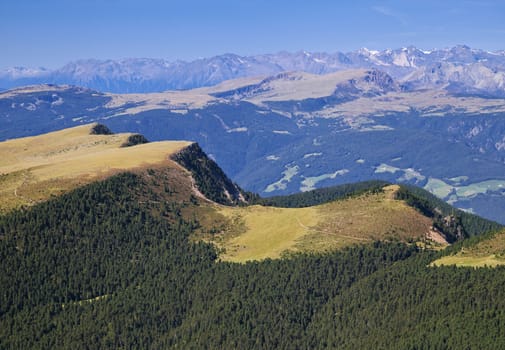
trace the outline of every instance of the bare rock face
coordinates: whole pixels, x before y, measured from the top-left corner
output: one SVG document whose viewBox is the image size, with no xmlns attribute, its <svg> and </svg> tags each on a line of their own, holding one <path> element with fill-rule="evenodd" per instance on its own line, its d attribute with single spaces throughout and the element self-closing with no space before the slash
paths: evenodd
<svg viewBox="0 0 505 350">
<path fill-rule="evenodd" d="M 386 92 L 388 91 L 392 91 L 396 90 L 396 86 L 392 77 L 386 73 L 383 72 L 378 70 L 372 70 L 367 72 L 367 73 L 363 79 L 365 82 L 374 84 L 382 89 Z"/>
</svg>

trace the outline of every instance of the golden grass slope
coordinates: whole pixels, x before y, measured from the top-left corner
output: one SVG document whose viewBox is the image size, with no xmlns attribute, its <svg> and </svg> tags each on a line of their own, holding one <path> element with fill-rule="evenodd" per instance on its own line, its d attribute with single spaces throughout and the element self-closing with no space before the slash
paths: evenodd
<svg viewBox="0 0 505 350">
<path fill-rule="evenodd" d="M 431 263 L 432 266 L 453 265 L 463 267 L 485 267 L 483 266 L 494 267 L 500 265 L 505 265 L 505 230 L 497 233 L 489 239 L 484 240 L 473 246 L 461 249 L 460 251 L 453 255 L 443 257 Z"/>
<path fill-rule="evenodd" d="M 221 260 L 240 262 L 270 258 L 279 258 L 284 252 L 320 252 L 332 250 L 359 243 L 365 243 L 381 240 L 424 241 L 431 229 L 431 221 L 403 202 L 394 199 L 394 194 L 398 187 L 393 185 L 385 188 L 384 193 L 364 195 L 308 208 L 279 208 L 256 206 L 242 208 L 232 207 L 219 207 L 219 213 L 228 219 L 229 224 L 222 227 L 222 233 L 213 236 L 212 240 L 222 251 Z"/>
<path fill-rule="evenodd" d="M 281 208 L 265 207 L 259 205 L 242 208 L 223 207 L 219 212 L 236 223 L 225 234 L 224 239 L 220 242 L 216 241 L 220 248 L 224 248 L 225 253 L 220 256 L 223 260 L 239 262 L 251 260 L 261 260 L 267 258 L 279 258 L 284 251 L 293 250 L 298 241 L 311 232 L 311 228 L 316 226 L 320 219 L 318 211 L 315 207 L 307 208 Z"/>
<path fill-rule="evenodd" d="M 132 134 L 95 135 L 90 133 L 96 124 L 90 124 L 37 136 L 11 140 L 0 143 L 0 211 L 4 212 L 23 205 L 30 205 L 47 199 L 53 195 L 57 195 L 81 185 L 109 176 L 118 172 L 152 165 L 166 163 L 176 166 L 174 162 L 168 159 L 171 154 L 190 144 L 184 141 L 176 141 L 156 142 L 127 147 L 120 147 Z"/>
</svg>

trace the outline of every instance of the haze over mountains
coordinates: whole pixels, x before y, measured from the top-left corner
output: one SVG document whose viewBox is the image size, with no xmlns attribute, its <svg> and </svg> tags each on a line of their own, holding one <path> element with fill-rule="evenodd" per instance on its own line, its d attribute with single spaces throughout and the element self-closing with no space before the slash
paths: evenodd
<svg viewBox="0 0 505 350">
<path fill-rule="evenodd" d="M 316 74 L 325 74 L 342 70 L 362 68 L 366 69 L 375 68 L 388 74 L 400 83 L 402 89 L 413 90 L 440 87 L 446 87 L 453 92 L 478 94 L 505 97 L 505 51 L 490 52 L 461 45 L 448 49 L 439 49 L 427 51 L 412 47 L 391 50 L 373 51 L 365 48 L 347 53 L 313 53 L 302 51 L 294 53 L 284 52 L 251 56 L 243 56 L 228 54 L 188 62 L 180 61 L 171 62 L 162 59 L 136 58 L 117 60 L 102 60 L 92 59 L 75 61 L 55 70 L 40 68 L 14 67 L 0 71 L 0 87 L 5 89 L 26 85 L 45 83 L 77 85 L 103 91 L 119 93 L 146 92 L 187 89 L 214 85 L 226 80 L 243 77 L 264 76 L 289 71 L 298 71 Z"/>
</svg>

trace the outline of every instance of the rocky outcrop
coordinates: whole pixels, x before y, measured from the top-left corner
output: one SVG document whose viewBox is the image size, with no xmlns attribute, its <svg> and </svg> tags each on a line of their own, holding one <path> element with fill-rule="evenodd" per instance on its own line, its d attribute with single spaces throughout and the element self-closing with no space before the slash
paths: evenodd
<svg viewBox="0 0 505 350">
<path fill-rule="evenodd" d="M 140 134 L 134 134 L 130 136 L 129 136 L 125 142 L 120 146 L 123 147 L 128 147 L 137 145 L 142 144 L 149 143 L 149 140 L 144 136 Z"/>
<path fill-rule="evenodd" d="M 199 191 L 208 199 L 221 204 L 228 205 L 238 204 L 247 202 L 248 194 L 241 189 L 238 185 L 234 184 L 216 163 L 206 155 L 197 143 L 194 143 L 175 154 L 171 158 L 178 163 L 191 172 Z"/>
</svg>

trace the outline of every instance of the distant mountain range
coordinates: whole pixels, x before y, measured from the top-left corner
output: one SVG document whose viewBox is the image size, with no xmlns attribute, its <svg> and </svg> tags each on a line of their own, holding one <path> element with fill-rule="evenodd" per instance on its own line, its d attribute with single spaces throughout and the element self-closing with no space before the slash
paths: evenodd
<svg viewBox="0 0 505 350">
<path fill-rule="evenodd" d="M 100 60 L 92 59 L 75 61 L 55 70 L 40 68 L 15 67 L 0 71 L 0 90 L 35 84 L 66 84 L 86 87 L 106 92 L 123 93 L 159 92 L 167 90 L 182 90 L 215 85 L 224 81 L 237 78 L 273 75 L 283 72 L 295 71 L 316 74 L 325 74 L 348 69 L 376 69 L 386 73 L 399 82 L 401 89 L 410 91 L 443 87 L 455 93 L 497 97 L 505 97 L 505 51 L 490 52 L 461 45 L 448 49 L 426 51 L 412 47 L 390 50 L 377 51 L 362 49 L 347 53 L 312 53 L 304 51 L 294 53 L 284 52 L 251 56 L 243 56 L 228 54 L 188 62 L 180 61 L 171 62 L 163 59 L 147 59 Z"/>
</svg>

